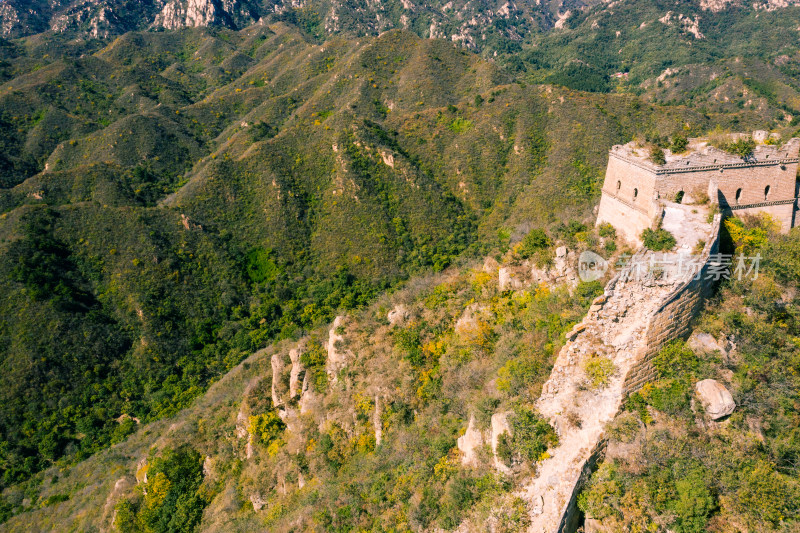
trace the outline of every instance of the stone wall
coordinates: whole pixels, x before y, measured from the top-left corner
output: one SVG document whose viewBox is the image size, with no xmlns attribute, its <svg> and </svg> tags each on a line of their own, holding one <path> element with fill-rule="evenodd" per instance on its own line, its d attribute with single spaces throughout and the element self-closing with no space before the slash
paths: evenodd
<svg viewBox="0 0 800 533">
<path fill-rule="evenodd" d="M 643 230 L 650 227 L 658 210 L 655 200 L 656 196 L 656 175 L 649 170 L 626 160 L 618 157 L 612 151 L 610 155 L 598 213 L 597 224 L 609 223 L 615 227 L 622 238 L 629 242 L 639 244 L 639 238 Z"/>
<path fill-rule="evenodd" d="M 598 224 L 611 223 L 626 240 L 639 245 L 641 232 L 655 223 L 660 212 L 659 201 L 674 201 L 679 193 L 696 198 L 708 194 L 711 201 L 718 204 L 724 213 L 737 215 L 765 212 L 780 222 L 782 231 L 786 232 L 795 225 L 797 214 L 798 181 L 797 176 L 800 139 L 794 138 L 782 146 L 758 146 L 753 157 L 746 160 L 715 149 L 673 158 L 665 165 L 656 165 L 644 158 L 642 150 L 631 145 L 615 146 L 610 153 L 597 220 Z"/>
<path fill-rule="evenodd" d="M 694 276 L 665 297 L 655 312 L 650 316 L 644 333 L 645 341 L 636 355 L 636 362 L 625 377 L 624 391 L 626 395 L 636 391 L 644 384 L 656 378 L 656 371 L 651 362 L 665 344 L 677 339 L 688 337 L 690 331 L 689 327 L 692 319 L 696 317 L 702 309 L 705 301 L 713 292 L 716 282 L 708 274 L 713 265 L 713 255 L 719 253 L 719 235 L 722 215 L 717 214 L 714 219 L 711 235 L 701 255 L 702 266 L 699 276 Z"/>
</svg>

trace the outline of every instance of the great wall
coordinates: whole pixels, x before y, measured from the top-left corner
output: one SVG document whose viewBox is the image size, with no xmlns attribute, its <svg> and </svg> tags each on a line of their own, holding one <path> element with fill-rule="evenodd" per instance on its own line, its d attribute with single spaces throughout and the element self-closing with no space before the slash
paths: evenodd
<svg viewBox="0 0 800 533">
<path fill-rule="evenodd" d="M 681 156 L 668 155 L 664 166 L 646 162 L 633 143 L 612 148 L 597 223 L 611 223 L 626 241 L 639 244 L 643 229 L 662 227 L 673 231 L 678 241 L 675 250 L 663 255 L 641 248 L 606 286 L 603 294 L 594 301 L 587 316 L 569 332 L 536 406 L 542 415 L 548 419 L 559 435 L 559 444 L 541 461 L 535 477 L 518 493 L 529 503 L 530 532 L 574 532 L 581 527 L 581 514 L 577 506 L 577 495 L 604 451 L 604 426 L 618 414 L 626 397 L 657 377 L 653 359 L 668 342 L 689 336 L 691 320 L 700 312 L 725 266 L 719 263 L 720 228 L 723 215 L 766 212 L 779 221 L 784 232 L 794 226 L 797 209 L 797 167 L 800 139 L 792 139 L 782 146 L 758 146 L 747 160 L 723 153 L 699 139 L 691 139 L 689 154 Z M 606 358 L 613 363 L 613 373 L 603 387 L 591 387 L 585 365 L 594 358 Z M 706 201 L 696 201 L 705 190 L 709 192 Z M 688 200 L 684 205 L 666 199 Z"/>
</svg>

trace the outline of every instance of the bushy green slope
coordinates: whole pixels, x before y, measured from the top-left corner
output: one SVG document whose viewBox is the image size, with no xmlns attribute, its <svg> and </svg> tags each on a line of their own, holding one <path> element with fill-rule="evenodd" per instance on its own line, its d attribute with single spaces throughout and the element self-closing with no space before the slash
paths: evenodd
<svg viewBox="0 0 800 533">
<path fill-rule="evenodd" d="M 0 415 L 3 484 L 16 483 L 55 461 L 74 462 L 123 437 L 132 427 L 114 421 L 124 414 L 151 421 L 186 406 L 213 381 L 251 352 L 276 339 L 295 338 L 330 321 L 338 310 L 362 306 L 383 290 L 430 270 L 438 271 L 462 258 L 499 250 L 534 226 L 589 217 L 598 194 L 609 146 L 632 138 L 700 131 L 731 118 L 724 109 L 704 114 L 682 106 L 659 107 L 629 95 L 603 95 L 517 82 L 495 65 L 441 41 L 422 40 L 410 33 L 393 31 L 372 39 L 334 39 L 319 45 L 288 25 L 254 26 L 239 32 L 207 30 L 126 34 L 110 42 L 77 42 L 46 34 L 3 44 L 5 81 L 0 87 L 3 152 L 0 195 L 0 284 L 3 290 L 0 346 L 3 369 L 0 384 L 7 402 Z M 763 125 L 763 113 L 746 108 L 734 110 L 741 124 Z"/>
</svg>

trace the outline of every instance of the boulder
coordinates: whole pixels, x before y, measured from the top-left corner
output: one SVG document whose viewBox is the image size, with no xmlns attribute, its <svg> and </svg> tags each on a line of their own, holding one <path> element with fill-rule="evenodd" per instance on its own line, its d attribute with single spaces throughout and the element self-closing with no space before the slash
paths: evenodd
<svg viewBox="0 0 800 533">
<path fill-rule="evenodd" d="M 695 387 L 696 393 L 702 404 L 705 411 L 711 419 L 717 420 L 733 413 L 736 405 L 729 391 L 721 384 L 713 379 L 706 379 L 697 383 Z"/>
<path fill-rule="evenodd" d="M 690 337 L 687 343 L 688 347 L 697 353 L 704 354 L 718 352 L 723 355 L 726 355 L 726 349 L 711 335 L 704 332 L 695 331 Z"/>
<path fill-rule="evenodd" d="M 406 307 L 402 304 L 398 304 L 388 313 L 387 318 L 390 324 L 394 326 L 401 325 L 407 321 L 410 315 Z"/>
</svg>

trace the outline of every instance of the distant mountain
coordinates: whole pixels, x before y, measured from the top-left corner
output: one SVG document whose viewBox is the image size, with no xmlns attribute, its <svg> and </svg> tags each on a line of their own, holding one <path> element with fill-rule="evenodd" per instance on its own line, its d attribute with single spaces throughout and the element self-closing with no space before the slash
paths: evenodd
<svg viewBox="0 0 800 533">
<path fill-rule="evenodd" d="M 236 0 L 54 0 L 48 1 L 6 0 L 0 4 L 0 34 L 5 37 L 15 37 L 50 30 L 58 32 L 77 31 L 96 37 L 103 37 L 138 29 L 174 29 L 184 27 L 220 26 L 238 29 L 266 18 L 283 19 L 296 22 L 311 33 L 336 33 L 344 31 L 362 35 L 375 34 L 394 28 L 407 28 L 424 37 L 440 37 L 463 42 L 474 48 L 481 48 L 499 37 L 520 40 L 530 32 L 551 28 L 568 12 L 596 2 L 596 0 L 552 0 L 543 2 L 499 0 L 444 2 L 423 2 L 419 0 L 382 0 L 366 3 L 355 3 L 338 0 L 326 0 L 309 2 Z"/>
</svg>

